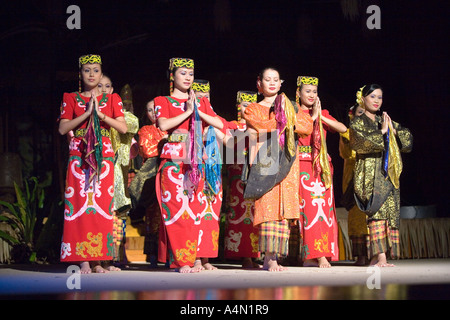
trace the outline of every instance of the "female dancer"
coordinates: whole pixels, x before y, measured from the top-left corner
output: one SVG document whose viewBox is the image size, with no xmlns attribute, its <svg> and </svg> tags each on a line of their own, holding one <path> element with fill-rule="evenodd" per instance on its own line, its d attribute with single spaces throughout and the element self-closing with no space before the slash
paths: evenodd
<svg viewBox="0 0 450 320">
<path fill-rule="evenodd" d="M 198 263 L 194 265 L 197 257 L 207 258 L 217 256 L 219 231 L 218 217 L 214 217 L 209 200 L 204 192 L 204 182 L 201 176 L 203 171 L 202 154 L 203 147 L 202 136 L 204 126 L 210 125 L 220 130 L 223 128 L 223 123 L 216 115 L 207 98 L 202 98 L 198 103 L 194 93 L 190 88 L 194 79 L 194 60 L 184 58 L 171 58 L 169 68 L 170 75 L 171 97 L 155 97 L 155 110 L 159 128 L 163 131 L 167 131 L 169 136 L 161 151 L 161 162 L 156 181 L 156 188 L 162 216 L 158 255 L 160 261 L 166 262 L 169 257 L 171 268 L 178 268 L 180 273 L 199 272 L 205 267 Z M 215 224 L 207 222 L 215 220 Z"/>
<path fill-rule="evenodd" d="M 103 260 L 111 260 L 113 253 L 113 218 L 114 172 L 113 165 L 114 153 L 111 146 L 109 131 L 111 127 L 122 133 L 126 133 L 127 129 L 122 110 L 122 101 L 117 94 L 104 94 L 96 96 L 98 84 L 102 76 L 101 57 L 97 55 L 85 55 L 79 58 L 80 76 L 80 92 L 70 93 L 64 93 L 59 124 L 59 132 L 63 135 L 74 129 L 74 137 L 71 141 L 66 181 L 63 237 L 61 251 L 61 261 L 66 262 L 81 261 L 81 273 L 91 273 L 91 268 L 89 262 L 93 261 L 93 272 L 107 272 L 101 266 L 99 262 Z M 85 90 L 81 93 L 81 81 Z"/>
<path fill-rule="evenodd" d="M 278 95 L 282 82 L 278 71 L 273 68 L 266 68 L 259 75 L 257 79 L 257 89 L 265 98 L 260 102 L 250 104 L 246 109 L 244 115 L 247 125 L 258 133 L 258 152 L 256 160 L 251 161 L 252 165 L 246 187 L 245 194 L 252 192 L 256 194 L 264 187 L 264 194 L 255 200 L 254 219 L 254 225 L 259 227 L 259 250 L 265 254 L 263 269 L 271 271 L 282 271 L 287 269 L 277 263 L 277 255 L 287 255 L 290 229 L 289 219 L 299 219 L 299 167 L 296 158 L 298 150 L 296 142 L 296 135 L 302 136 L 310 134 L 312 130 L 312 121 L 310 116 L 301 112 L 296 113 L 289 99 L 283 94 Z M 279 179 L 272 179 L 273 173 L 260 171 L 259 177 L 252 178 L 252 173 L 265 167 L 263 161 L 259 161 L 265 156 L 260 153 L 269 150 L 263 147 L 265 138 L 269 138 L 265 142 L 271 141 L 270 146 L 279 144 L 282 151 L 280 157 L 273 161 L 276 165 L 275 172 L 284 172 Z M 274 147 L 269 154 L 278 155 Z M 251 160 L 254 155 L 250 155 Z M 267 183 L 268 178 L 271 182 Z"/>
<path fill-rule="evenodd" d="M 412 148 L 413 137 L 408 129 L 393 121 L 385 111 L 381 116 L 377 114 L 383 104 L 383 90 L 378 84 L 373 84 L 362 87 L 357 93 L 357 104 L 366 110 L 363 115 L 353 118 L 350 124 L 350 145 L 356 152 L 356 161 L 354 177 L 354 183 L 355 199 L 358 207 L 368 215 L 368 223 L 370 239 L 370 246 L 371 264 L 381 267 L 394 266 L 387 262 L 386 252 L 390 250 L 391 258 L 398 258 L 400 253 L 399 240 L 400 195 L 399 178 L 402 168 L 402 162 L 400 152 L 410 152 Z"/>
<path fill-rule="evenodd" d="M 322 110 L 318 94 L 318 78 L 301 76 L 297 80 L 297 104 L 303 113 L 310 114 L 314 122 L 313 132 L 310 136 L 300 139 L 300 148 L 301 154 L 299 158 L 300 168 L 300 193 L 302 198 L 300 223 L 301 237 L 301 254 L 304 261 L 303 266 L 317 266 L 321 268 L 331 267 L 327 259 L 338 260 L 338 229 L 335 210 L 332 179 L 333 171 L 331 160 L 326 150 L 326 131 L 346 132 L 347 127 L 332 117 L 327 110 Z"/>
</svg>

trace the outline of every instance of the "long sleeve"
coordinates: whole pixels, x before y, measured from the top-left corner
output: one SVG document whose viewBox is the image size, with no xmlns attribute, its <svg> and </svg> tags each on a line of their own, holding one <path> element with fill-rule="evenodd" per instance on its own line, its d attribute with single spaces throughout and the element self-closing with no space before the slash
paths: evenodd
<svg viewBox="0 0 450 320">
<path fill-rule="evenodd" d="M 399 148 L 401 152 L 407 153 L 412 151 L 413 142 L 413 138 L 412 134 L 409 129 L 402 127 L 400 124 L 393 121 L 393 126 L 394 128 L 397 132 L 397 140 Z"/>
</svg>

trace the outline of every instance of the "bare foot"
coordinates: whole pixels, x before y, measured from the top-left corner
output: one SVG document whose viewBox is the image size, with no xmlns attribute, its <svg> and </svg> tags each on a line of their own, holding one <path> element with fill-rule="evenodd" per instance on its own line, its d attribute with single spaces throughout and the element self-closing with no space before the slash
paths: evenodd
<svg viewBox="0 0 450 320">
<path fill-rule="evenodd" d="M 204 268 L 200 259 L 196 259 L 194 263 L 194 265 L 191 272 L 200 272 L 206 269 Z"/>
<path fill-rule="evenodd" d="M 309 259 L 304 260 L 303 267 L 313 267 L 326 268 L 330 268 L 331 266 L 331 265 L 325 257 L 319 257 L 321 258 Z"/>
<path fill-rule="evenodd" d="M 321 257 L 317 259 L 319 268 L 331 268 L 331 265 L 325 257 Z"/>
<path fill-rule="evenodd" d="M 201 258 L 201 262 L 204 269 L 205 270 L 217 270 L 218 268 L 214 266 L 210 263 L 209 264 L 209 259 L 207 258 Z"/>
<path fill-rule="evenodd" d="M 82 262 L 80 265 L 80 273 L 83 274 L 90 274 L 92 272 L 89 262 Z"/>
<path fill-rule="evenodd" d="M 372 258 L 370 263 L 371 267 L 373 265 L 380 267 L 394 267 L 395 265 L 387 262 L 386 254 L 384 253 L 380 253 Z"/>
<path fill-rule="evenodd" d="M 275 254 L 266 254 L 264 260 L 264 262 L 263 269 L 272 272 L 284 271 L 288 269 L 278 264 Z"/>
<path fill-rule="evenodd" d="M 242 268 L 245 269 L 259 269 L 263 267 L 259 264 L 255 262 L 250 258 L 246 257 L 247 258 L 243 258 L 242 263 Z"/>
<path fill-rule="evenodd" d="M 100 264 L 95 265 L 92 269 L 92 271 L 95 273 L 106 273 L 110 272 L 108 270 L 103 268 Z"/>
<path fill-rule="evenodd" d="M 112 272 L 117 271 L 121 271 L 121 269 L 112 265 L 105 268 L 107 271 L 114 271 Z"/>
<path fill-rule="evenodd" d="M 180 268 L 178 270 L 179 273 L 191 273 L 191 269 L 193 269 L 188 265 L 184 265 L 186 266 L 183 266 Z"/>
<path fill-rule="evenodd" d="M 204 264 L 203 263 L 204 270 L 217 270 L 218 268 L 214 266 L 210 263 L 209 262 Z"/>
</svg>

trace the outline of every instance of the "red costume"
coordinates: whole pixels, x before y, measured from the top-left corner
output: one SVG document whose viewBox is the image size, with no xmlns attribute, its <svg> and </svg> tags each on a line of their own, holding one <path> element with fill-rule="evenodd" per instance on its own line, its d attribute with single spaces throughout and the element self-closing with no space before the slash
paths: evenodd
<svg viewBox="0 0 450 320">
<path fill-rule="evenodd" d="M 300 206 L 300 228 L 302 240 L 301 249 L 302 259 L 313 259 L 323 257 L 331 258 L 334 261 L 338 260 L 338 229 L 335 208 L 333 188 L 333 183 L 327 190 L 320 175 L 316 176 L 313 170 L 313 161 L 311 153 L 315 135 L 314 133 L 299 140 L 300 186 L 300 194 L 302 200 Z M 334 120 L 327 110 L 322 110 L 322 116 Z M 323 127 L 324 138 L 326 138 L 326 131 L 331 129 L 322 121 Z M 328 159 L 331 170 L 331 177 L 333 173 L 333 168 L 331 163 L 331 159 L 328 154 Z M 309 113 L 308 109 L 302 112 Z"/>
<path fill-rule="evenodd" d="M 158 253 L 160 262 L 165 262 L 169 259 L 172 268 L 179 268 L 186 265 L 193 266 L 196 257 L 206 258 L 217 257 L 218 253 L 219 223 L 219 217 L 212 207 L 221 205 L 222 192 L 216 195 L 214 201 L 210 202 L 204 191 L 204 180 L 200 179 L 198 186 L 186 184 L 188 180 L 186 174 L 191 167 L 187 155 L 187 138 L 191 123 L 191 116 L 175 128 L 168 131 L 169 139 L 164 145 L 161 152 L 161 162 L 156 181 L 156 191 L 161 211 L 161 222 Z M 157 119 L 162 117 L 169 119 L 185 112 L 185 102 L 188 100 L 162 96 L 155 98 L 155 111 Z M 216 116 L 207 98 L 201 98 L 198 109 L 211 116 Z M 206 124 L 202 121 L 202 130 Z"/>
<path fill-rule="evenodd" d="M 103 159 L 100 167 L 99 176 L 95 175 L 91 181 L 88 177 L 89 166 L 86 162 L 86 151 L 83 139 L 87 130 L 88 119 L 73 131 L 75 135 L 70 144 L 69 160 L 66 178 L 65 196 L 64 223 L 63 237 L 61 251 L 61 262 L 78 261 L 111 260 L 113 253 L 113 213 L 114 175 L 114 153 L 109 135 L 109 126 L 101 121 L 96 136 L 101 135 L 101 146 Z M 60 119 L 66 119 L 71 120 L 84 114 L 89 98 L 77 93 L 64 93 Z M 104 94 L 97 97 L 99 104 L 99 110 L 107 116 L 112 118 L 123 117 L 121 97 L 117 94 L 109 95 Z"/>
</svg>

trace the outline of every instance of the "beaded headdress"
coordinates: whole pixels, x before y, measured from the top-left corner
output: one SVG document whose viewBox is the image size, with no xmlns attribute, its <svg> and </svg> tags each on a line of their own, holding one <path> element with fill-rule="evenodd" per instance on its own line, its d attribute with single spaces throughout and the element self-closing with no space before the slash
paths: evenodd
<svg viewBox="0 0 450 320">
<path fill-rule="evenodd" d="M 256 102 L 257 100 L 257 93 L 252 91 L 238 91 L 237 96 L 237 103 L 239 104 L 243 102 Z"/>
<path fill-rule="evenodd" d="M 92 64 L 97 63 L 101 65 L 102 65 L 101 55 L 91 54 L 86 54 L 88 55 L 83 55 L 79 57 L 79 68 L 81 69 L 81 66 L 85 64 Z M 81 92 L 81 71 L 79 73 L 79 92 Z"/>
<path fill-rule="evenodd" d="M 79 58 L 79 67 L 81 68 L 82 65 L 87 64 L 92 64 L 97 63 L 101 65 L 102 63 L 101 57 L 100 55 L 92 54 L 86 54 L 88 55 L 84 55 Z"/>
<path fill-rule="evenodd" d="M 252 103 L 257 101 L 257 93 L 252 91 L 238 91 L 237 94 L 237 101 L 236 99 L 237 107 L 237 118 L 239 122 L 241 119 L 241 108 L 240 104 L 243 102 L 248 102 Z"/>
<path fill-rule="evenodd" d="M 197 92 L 202 92 L 206 93 L 210 91 L 210 84 L 208 80 L 199 79 L 195 79 L 192 85 L 192 89 Z"/>
<path fill-rule="evenodd" d="M 173 72 L 174 68 L 178 68 L 182 67 L 190 69 L 194 69 L 194 60 L 189 58 L 171 58 L 169 62 L 169 69 L 170 75 L 169 73 L 170 89 L 170 94 L 174 93 L 173 92 L 173 83 L 174 79 L 173 76 Z"/>
<path fill-rule="evenodd" d="M 317 77 L 305 76 L 299 76 L 297 79 L 297 86 L 299 87 L 303 84 L 309 85 L 313 85 L 317 86 L 319 82 L 319 80 Z"/>
</svg>

